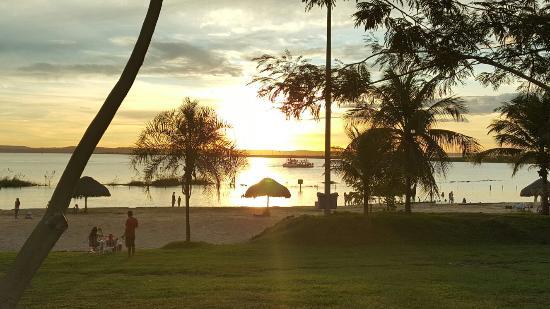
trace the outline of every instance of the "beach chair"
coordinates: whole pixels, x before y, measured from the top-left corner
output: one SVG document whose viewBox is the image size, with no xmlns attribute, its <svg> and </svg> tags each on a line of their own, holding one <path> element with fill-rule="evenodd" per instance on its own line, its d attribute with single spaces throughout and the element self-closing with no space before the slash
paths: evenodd
<svg viewBox="0 0 550 309">
<path fill-rule="evenodd" d="M 111 242 L 109 242 L 108 238 L 105 237 L 101 242 L 100 240 L 100 252 L 103 254 L 114 253 L 117 251 L 118 245 L 118 239 L 113 239 L 113 241 Z"/>
<path fill-rule="evenodd" d="M 527 208 L 529 207 L 524 206 L 526 205 L 520 204 L 519 203 L 514 205 L 513 204 L 513 209 L 519 211 L 523 212 L 529 209 Z"/>
</svg>

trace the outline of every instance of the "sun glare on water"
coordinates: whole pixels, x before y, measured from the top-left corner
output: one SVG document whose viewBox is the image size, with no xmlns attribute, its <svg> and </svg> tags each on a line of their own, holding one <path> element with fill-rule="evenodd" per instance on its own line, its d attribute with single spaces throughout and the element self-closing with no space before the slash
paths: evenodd
<svg viewBox="0 0 550 309">
<path fill-rule="evenodd" d="M 266 158 L 249 158 L 248 162 L 249 166 L 246 170 L 239 174 L 236 180 L 236 189 L 229 193 L 230 194 L 229 199 L 231 205 L 247 206 L 252 207 L 265 207 L 267 201 L 266 197 L 250 198 L 244 198 L 242 196 L 250 186 L 267 177 L 271 178 L 279 182 L 284 184 L 285 180 L 284 175 L 278 172 L 269 165 L 269 164 L 273 162 Z M 290 206 L 290 199 L 282 198 L 270 198 L 270 206 Z"/>
</svg>

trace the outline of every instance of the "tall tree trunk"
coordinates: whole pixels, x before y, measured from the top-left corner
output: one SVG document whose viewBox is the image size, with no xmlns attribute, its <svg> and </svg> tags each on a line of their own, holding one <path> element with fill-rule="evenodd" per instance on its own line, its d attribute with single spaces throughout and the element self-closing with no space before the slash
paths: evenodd
<svg viewBox="0 0 550 309">
<path fill-rule="evenodd" d="M 332 5 L 329 1 L 327 5 L 327 14 L 326 31 L 327 35 L 326 50 L 326 67 L 325 76 L 326 80 L 325 95 L 325 106 L 326 108 L 325 123 L 325 182 L 324 191 L 326 200 L 325 211 L 324 209 L 325 214 L 330 214 L 329 204 L 330 200 L 331 172 L 331 108 L 332 98 L 331 94 L 332 88 L 331 77 L 331 17 Z"/>
<path fill-rule="evenodd" d="M 87 213 L 87 196 L 85 196 L 85 205 L 84 212 Z"/>
<path fill-rule="evenodd" d="M 405 195 L 405 212 L 407 213 L 411 213 L 411 181 L 410 176 L 406 176 L 405 184 L 406 188 Z"/>
<path fill-rule="evenodd" d="M 370 196 L 368 190 L 364 190 L 363 195 L 363 213 L 365 216 L 368 215 L 369 211 L 369 198 Z"/>
<path fill-rule="evenodd" d="M 542 179 L 542 183 L 543 185 L 542 190 L 541 201 L 542 215 L 549 215 L 550 211 L 548 201 L 548 190 L 547 186 L 548 182 L 548 172 L 546 168 L 543 168 L 539 173 Z"/>
<path fill-rule="evenodd" d="M 122 102 L 133 84 L 146 55 L 162 6 L 162 0 L 151 0 L 138 38 L 129 60 L 126 65 L 119 80 L 110 93 L 96 116 L 87 129 L 78 145 L 75 149 L 55 189 L 44 216 L 39 222 L 17 255 L 14 264 L 8 269 L 6 274 L 0 283 L 0 309 L 15 308 L 29 283 L 49 253 L 68 226 L 64 213 L 69 205 L 74 188 L 95 148 L 108 127 Z"/>
<path fill-rule="evenodd" d="M 190 216 L 189 212 L 191 191 L 191 186 L 192 178 L 190 172 L 185 174 L 185 179 L 186 185 L 185 200 L 185 204 L 186 223 L 185 221 L 186 227 L 186 242 L 190 242 L 191 238 L 190 223 Z"/>
</svg>

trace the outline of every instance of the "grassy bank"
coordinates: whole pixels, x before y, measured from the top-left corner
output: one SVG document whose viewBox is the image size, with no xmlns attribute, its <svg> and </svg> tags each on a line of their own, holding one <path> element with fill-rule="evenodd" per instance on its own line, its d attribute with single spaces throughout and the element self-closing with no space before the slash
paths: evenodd
<svg viewBox="0 0 550 309">
<path fill-rule="evenodd" d="M 218 308 L 273 307 L 410 308 L 504 308 L 508 307 L 541 308 L 550 302 L 547 286 L 550 282 L 550 246 L 543 244 L 536 231 L 546 227 L 548 221 L 532 216 L 437 215 L 382 215 L 371 218 L 371 223 L 364 222 L 361 216 L 345 215 L 288 219 L 246 244 L 217 246 L 204 244 L 183 245 L 176 243 L 165 249 L 140 251 L 130 260 L 123 254 L 98 256 L 82 253 L 55 253 L 50 256 L 24 297 L 23 307 L 37 308 L 154 307 L 214 307 Z M 5 269 L 15 254 L 3 252 L 0 256 L 0 270 Z M 429 225 L 430 232 L 409 230 Z M 442 233 L 454 233 L 446 244 Z M 489 228 L 471 228 L 479 224 L 488 222 Z M 532 228 L 536 230 L 525 236 L 517 236 Z M 342 241 L 351 236 L 362 241 Z M 372 241 L 376 232 L 383 241 Z M 410 236 L 395 236 L 408 231 Z M 328 231 L 338 236 L 330 239 Z M 414 240 L 418 235 L 424 235 L 422 239 Z M 295 241 L 299 237 L 308 241 Z M 490 238 L 489 230 L 495 231 Z"/>
<path fill-rule="evenodd" d="M 4 177 L 0 178 L 0 188 L 17 188 L 26 187 L 37 186 L 39 185 L 33 182 L 23 180 L 15 176 L 11 177 Z"/>
</svg>

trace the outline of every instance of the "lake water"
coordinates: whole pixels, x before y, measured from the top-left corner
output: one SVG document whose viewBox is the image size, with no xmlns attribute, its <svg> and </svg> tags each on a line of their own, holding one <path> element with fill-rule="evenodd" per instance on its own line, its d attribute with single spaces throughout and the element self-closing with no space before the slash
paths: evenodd
<svg viewBox="0 0 550 309">
<path fill-rule="evenodd" d="M 292 198 L 270 198 L 270 206 L 313 206 L 316 199 L 316 192 L 323 191 L 323 159 L 310 159 L 315 168 L 293 169 L 281 167 L 287 159 L 277 158 L 249 158 L 249 166 L 238 174 L 235 190 L 223 186 L 219 200 L 215 193 L 205 191 L 200 187 L 194 187 L 190 205 L 207 207 L 222 206 L 265 206 L 266 198 L 247 199 L 241 197 L 249 186 L 266 177 L 270 177 L 287 186 L 292 194 Z M 513 202 L 532 201 L 532 198 L 523 198 L 519 196 L 519 191 L 538 177 L 536 171 L 525 168 L 512 177 L 510 164 L 490 163 L 475 166 L 469 163 L 453 163 L 445 178 L 438 177 L 439 190 L 447 195 L 452 189 L 456 203 L 466 198 L 468 202 Z M 24 179 L 43 184 L 50 181 L 52 186 L 0 190 L 0 209 L 12 209 L 16 197 L 20 198 L 23 208 L 40 208 L 45 207 L 61 174 L 71 154 L 22 154 L 0 153 L 0 176 L 18 176 Z M 151 188 L 148 194 L 140 187 L 108 186 L 112 197 L 88 198 L 88 207 L 155 207 L 170 206 L 172 191 L 183 197 L 179 188 Z M 140 179 L 140 175 L 129 165 L 129 155 L 120 155 L 98 154 L 92 156 L 83 175 L 91 176 L 102 183 L 124 183 Z M 343 193 L 351 191 L 336 174 L 332 177 L 337 183 L 332 186 L 334 191 L 339 193 L 338 205 L 343 205 Z M 304 182 L 301 193 L 297 181 L 302 178 Z M 423 200 L 429 198 L 422 192 L 419 196 Z M 84 201 L 72 201 L 78 203 L 82 208 Z"/>
</svg>

